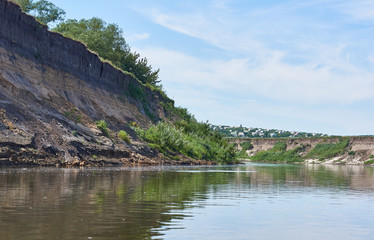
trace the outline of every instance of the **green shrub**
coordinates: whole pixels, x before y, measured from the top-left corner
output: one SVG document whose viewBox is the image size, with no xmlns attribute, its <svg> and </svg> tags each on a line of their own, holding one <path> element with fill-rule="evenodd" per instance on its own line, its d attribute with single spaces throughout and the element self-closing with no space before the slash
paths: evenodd
<svg viewBox="0 0 374 240">
<path fill-rule="evenodd" d="M 82 116 L 79 114 L 77 109 L 73 108 L 68 111 L 64 112 L 65 117 L 72 121 L 74 121 L 75 124 L 80 123 L 81 123 Z"/>
<path fill-rule="evenodd" d="M 355 151 L 349 151 L 348 154 L 351 155 L 355 155 Z"/>
<path fill-rule="evenodd" d="M 338 143 L 320 143 L 315 146 L 315 148 L 310 151 L 305 157 L 306 158 L 316 158 L 320 160 L 322 160 L 334 157 L 340 155 L 344 154 L 345 150 L 349 143 L 349 138 L 341 138 Z"/>
<path fill-rule="evenodd" d="M 149 128 L 145 133 L 145 140 L 146 140 L 153 143 L 158 145 L 161 149 L 166 150 L 170 150 L 175 151 L 181 149 L 184 144 L 184 138 L 183 133 L 174 127 L 170 124 L 164 122 L 160 122 L 156 125 L 154 125 Z"/>
<path fill-rule="evenodd" d="M 108 127 L 109 127 L 108 123 L 104 120 L 100 120 L 95 122 L 97 127 L 100 129 L 104 136 L 109 137 L 110 137 L 109 134 Z"/>
<path fill-rule="evenodd" d="M 374 164 L 374 159 L 370 160 L 368 160 L 364 162 L 365 165 L 372 164 Z"/>
<path fill-rule="evenodd" d="M 277 141 L 274 145 L 272 149 L 275 152 L 281 152 L 286 150 L 287 146 L 287 144 L 285 142 L 281 141 Z"/>
<path fill-rule="evenodd" d="M 123 37 L 123 31 L 115 24 L 108 24 L 101 19 L 96 17 L 89 19 L 82 19 L 80 20 L 70 19 L 57 25 L 53 30 L 60 33 L 65 36 L 82 42 L 92 51 L 96 52 L 100 57 L 107 60 L 112 65 L 124 71 L 130 71 L 132 76 L 143 84 L 149 84 L 157 87 L 160 81 L 158 76 L 159 70 L 153 70 L 151 65 L 148 62 L 147 58 L 142 58 L 137 52 L 132 52 L 126 41 Z"/>
<path fill-rule="evenodd" d="M 240 143 L 240 145 L 244 151 L 253 149 L 253 146 L 250 141 L 246 141 L 242 143 Z"/>
<path fill-rule="evenodd" d="M 126 131 L 122 130 L 121 129 L 118 133 L 118 137 L 122 140 L 128 143 L 129 144 L 131 144 L 131 141 Z"/>
<path fill-rule="evenodd" d="M 286 147 L 287 147 L 286 143 L 278 141 L 273 147 L 273 148 L 267 151 L 261 151 L 252 157 L 251 158 L 252 161 L 267 162 L 300 162 L 303 160 L 300 156 L 300 152 L 304 151 L 304 146 L 301 146 L 288 151 L 286 151 Z"/>
<path fill-rule="evenodd" d="M 248 159 L 249 157 L 249 156 L 246 151 L 242 151 L 244 150 L 241 151 L 237 151 L 236 153 L 236 157 L 242 159 Z"/>
<path fill-rule="evenodd" d="M 177 117 L 181 120 L 178 121 L 182 121 L 189 122 L 193 121 L 192 117 L 193 118 L 186 108 L 179 107 L 175 107 L 174 105 L 174 101 L 171 99 L 170 100 L 168 97 L 166 102 L 160 102 L 161 106 L 163 106 L 164 110 L 164 111 Z"/>
<path fill-rule="evenodd" d="M 249 157 L 249 156 L 246 151 L 249 150 L 253 149 L 253 146 L 250 141 L 246 141 L 241 143 L 240 144 L 240 145 L 242 149 L 241 151 L 236 152 L 237 159 L 238 158 L 244 158 L 244 159 Z"/>
<path fill-rule="evenodd" d="M 234 147 L 228 144 L 227 140 L 217 133 L 211 131 L 207 123 L 199 123 L 195 120 L 188 122 L 183 120 L 174 125 L 170 123 L 160 122 L 156 125 L 152 125 L 149 129 L 143 130 L 136 127 L 133 128 L 139 136 L 148 142 L 150 146 L 158 150 L 171 158 L 179 153 L 192 158 L 197 159 L 212 160 L 225 163 L 232 163 L 236 161 Z"/>
<path fill-rule="evenodd" d="M 142 102 L 143 103 L 145 103 L 145 94 L 142 85 L 138 83 L 139 84 L 137 84 L 130 82 L 129 83 L 128 88 L 128 92 L 131 97 Z"/>
</svg>

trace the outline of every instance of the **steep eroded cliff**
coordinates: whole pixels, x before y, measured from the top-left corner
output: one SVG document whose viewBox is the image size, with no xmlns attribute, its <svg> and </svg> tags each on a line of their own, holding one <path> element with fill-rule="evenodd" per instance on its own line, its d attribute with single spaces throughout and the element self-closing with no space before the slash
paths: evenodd
<svg viewBox="0 0 374 240">
<path fill-rule="evenodd" d="M 85 164 L 89 162 L 101 164 L 109 163 L 134 162 L 141 160 L 158 157 L 156 153 L 139 141 L 127 125 L 132 121 L 144 127 L 165 117 L 165 112 L 159 101 L 169 101 L 160 94 L 142 85 L 129 74 L 125 73 L 102 61 L 96 54 L 89 51 L 84 44 L 64 37 L 60 34 L 48 31 L 46 26 L 41 25 L 32 17 L 22 12 L 18 5 L 6 0 L 0 0 L 0 139 L 0 164 L 44 164 L 48 165 L 61 164 Z M 96 126 L 95 121 L 104 119 L 110 125 L 110 137 L 104 136 Z M 132 145 L 118 138 L 116 133 L 122 129 L 130 134 Z"/>
</svg>

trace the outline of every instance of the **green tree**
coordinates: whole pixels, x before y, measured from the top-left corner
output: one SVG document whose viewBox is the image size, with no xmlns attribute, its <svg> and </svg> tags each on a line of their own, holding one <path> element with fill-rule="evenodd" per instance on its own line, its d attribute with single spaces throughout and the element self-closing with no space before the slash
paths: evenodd
<svg viewBox="0 0 374 240">
<path fill-rule="evenodd" d="M 108 60 L 121 69 L 133 73 L 142 83 L 156 86 L 159 82 L 158 77 L 159 69 L 154 71 L 146 58 L 141 58 L 139 54 L 135 52 L 131 52 L 130 48 L 123 37 L 123 31 L 115 24 L 108 24 L 99 18 L 90 18 L 92 19 L 68 20 L 57 25 L 53 30 L 62 34 L 65 36 L 78 40 L 86 44 L 89 49 L 96 52 L 100 57 Z"/>
<path fill-rule="evenodd" d="M 28 13 L 32 10 L 34 9 L 34 5 L 32 0 L 15 0 L 16 4 L 17 2 L 18 4 L 24 12 Z"/>
<path fill-rule="evenodd" d="M 135 52 L 133 53 L 131 52 L 125 56 L 124 57 L 121 63 L 121 68 L 130 72 L 134 74 L 142 83 L 147 84 L 156 85 L 160 83 L 160 81 L 158 78 L 159 69 L 153 71 L 151 66 L 149 65 L 148 64 L 148 60 L 145 58 L 140 58 L 139 54 Z"/>
<path fill-rule="evenodd" d="M 44 0 L 40 0 L 36 2 L 32 0 L 15 0 L 20 6 L 23 11 L 32 15 L 41 23 L 43 24 L 47 24 L 52 22 L 63 21 L 66 14 L 64 10 L 58 7 L 52 3 L 48 1 Z"/>
<path fill-rule="evenodd" d="M 53 30 L 62 34 L 67 37 L 78 40 L 86 44 L 89 49 L 96 52 L 100 57 L 111 61 L 115 66 L 120 66 L 124 56 L 129 55 L 130 49 L 122 35 L 124 34 L 121 29 L 115 24 L 106 24 L 103 20 L 94 17 L 88 20 L 84 19 L 79 20 L 70 19 L 57 25 Z"/>
</svg>

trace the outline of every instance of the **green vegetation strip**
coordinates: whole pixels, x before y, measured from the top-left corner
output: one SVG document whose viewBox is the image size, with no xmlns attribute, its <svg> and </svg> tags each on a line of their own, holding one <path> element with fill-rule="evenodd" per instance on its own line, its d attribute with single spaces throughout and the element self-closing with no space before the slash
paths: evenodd
<svg viewBox="0 0 374 240">
<path fill-rule="evenodd" d="M 374 164 L 374 159 L 370 160 L 368 160 L 364 162 L 365 165 Z"/>
<path fill-rule="evenodd" d="M 246 141 L 242 143 L 240 143 L 240 145 L 242 149 L 242 150 L 237 152 L 237 158 L 242 158 L 247 159 L 248 157 L 248 155 L 246 151 L 249 150 L 253 149 L 253 145 L 252 145 L 251 141 Z"/>
<path fill-rule="evenodd" d="M 315 146 L 306 156 L 302 157 L 301 154 L 305 149 L 303 145 L 287 151 L 286 149 L 287 145 L 284 141 L 277 141 L 271 150 L 264 151 L 260 151 L 255 155 L 251 157 L 251 161 L 266 162 L 301 162 L 306 159 L 316 159 L 323 160 L 344 154 L 349 143 L 349 138 L 345 138 L 341 137 L 337 143 L 320 143 Z"/>
<path fill-rule="evenodd" d="M 310 159 L 318 159 L 322 161 L 323 160 L 344 154 L 349 143 L 349 138 L 340 138 L 339 142 L 337 143 L 320 143 L 315 146 L 316 147 L 306 155 L 305 158 Z"/>
<path fill-rule="evenodd" d="M 178 159 L 178 153 L 195 159 L 210 160 L 222 163 L 234 163 L 236 158 L 235 155 L 234 147 L 230 145 L 226 139 L 216 132 L 212 131 L 207 123 L 203 123 L 197 122 L 193 117 L 189 121 L 183 120 L 176 121 L 174 124 L 165 122 L 160 122 L 157 124 L 152 126 L 146 130 L 135 127 L 134 129 L 142 139 L 148 142 L 151 147 L 156 149 L 168 157 Z"/>
<path fill-rule="evenodd" d="M 131 144 L 131 141 L 126 131 L 122 130 L 121 129 L 118 133 L 118 137 L 122 140 L 129 144 Z"/>
<path fill-rule="evenodd" d="M 285 142 L 281 141 L 277 141 L 273 147 L 273 148 L 267 151 L 262 151 L 258 152 L 255 156 L 251 157 L 252 162 L 253 161 L 264 162 L 300 162 L 304 160 L 300 157 L 300 153 L 304 150 L 304 146 L 301 146 L 291 150 L 287 151 L 286 149 L 287 145 Z"/>
</svg>

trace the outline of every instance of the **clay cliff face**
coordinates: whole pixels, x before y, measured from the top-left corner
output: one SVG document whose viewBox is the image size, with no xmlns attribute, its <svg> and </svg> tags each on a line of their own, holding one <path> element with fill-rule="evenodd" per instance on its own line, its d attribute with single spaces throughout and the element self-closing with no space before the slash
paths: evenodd
<svg viewBox="0 0 374 240">
<path fill-rule="evenodd" d="M 82 164 L 94 157 L 94 161 L 130 161 L 133 155 L 155 156 L 153 152 L 137 140 L 128 125 L 132 120 L 143 127 L 165 117 L 164 110 L 160 105 L 160 101 L 166 101 L 161 95 L 143 86 L 129 75 L 101 61 L 97 55 L 87 50 L 84 44 L 64 37 L 60 34 L 48 31 L 46 27 L 40 24 L 32 17 L 22 13 L 18 5 L 6 0 L 0 0 L 0 149 L 0 163 L 22 163 L 39 164 L 45 162 L 48 158 L 48 164 L 57 164 L 76 161 Z M 111 138 L 103 136 L 96 126 L 95 121 L 102 119 L 109 123 Z M 115 133 L 121 129 L 126 130 L 130 135 L 132 142 L 131 146 L 118 138 Z M 131 91 L 137 91 L 136 95 Z"/>
<path fill-rule="evenodd" d="M 253 146 L 253 149 L 247 151 L 249 157 L 254 155 L 260 151 L 266 151 L 272 149 L 276 142 L 280 141 L 284 141 L 287 145 L 286 151 L 293 149 L 297 147 L 303 146 L 304 148 L 303 156 L 310 152 L 317 144 L 331 143 L 335 143 L 339 142 L 339 138 L 335 137 L 324 137 L 322 138 L 299 138 L 277 139 L 266 138 L 260 139 L 259 138 L 253 139 L 249 139 L 241 138 L 231 139 L 230 142 L 236 144 L 238 149 L 241 150 L 240 143 L 250 141 Z M 324 161 L 320 161 L 316 159 L 307 159 L 306 162 L 313 163 L 320 163 L 353 164 L 364 164 L 368 160 L 374 160 L 374 137 L 363 137 L 358 136 L 354 137 L 349 137 L 349 143 L 344 154 L 340 156 L 336 156 L 330 159 Z"/>
</svg>

